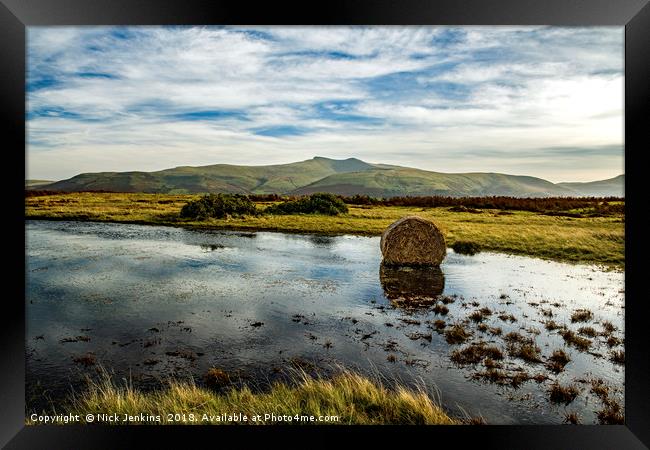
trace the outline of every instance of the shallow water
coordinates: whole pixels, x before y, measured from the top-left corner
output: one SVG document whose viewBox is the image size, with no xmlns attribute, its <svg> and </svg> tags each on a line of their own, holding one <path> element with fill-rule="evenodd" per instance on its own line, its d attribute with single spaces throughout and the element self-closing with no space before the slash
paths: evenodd
<svg viewBox="0 0 650 450">
<path fill-rule="evenodd" d="M 261 232 L 197 231 L 176 228 L 102 223 L 27 221 L 26 226 L 27 248 L 27 408 L 49 408 L 76 386 L 84 373 L 94 373 L 97 366 L 85 366 L 73 360 L 91 351 L 100 365 L 143 388 L 157 387 L 165 377 L 193 375 L 197 380 L 212 366 L 240 375 L 243 382 L 262 384 L 277 377 L 292 363 L 326 370 L 338 364 L 407 384 L 425 384 L 451 413 L 485 417 L 488 423 L 513 424 L 562 423 L 566 412 L 578 412 L 583 423 L 595 423 L 602 403 L 590 390 L 589 380 L 600 379 L 611 388 L 611 396 L 623 405 L 624 367 L 609 360 L 610 352 L 624 347 L 606 345 L 606 335 L 592 337 L 589 353 L 566 345 L 557 331 L 546 331 L 544 324 L 549 318 L 575 331 L 586 325 L 600 332 L 605 319 L 616 327 L 613 337 L 624 338 L 624 274 L 583 265 L 572 265 L 493 253 L 462 256 L 449 251 L 439 273 L 396 272 L 380 266 L 379 238 L 344 236 L 332 237 Z M 512 330 L 534 339 L 545 359 L 554 349 L 565 349 L 572 359 L 561 374 L 550 373 L 542 363 L 530 363 L 508 356 L 502 363 L 506 370 L 548 375 L 547 381 L 527 381 L 516 388 L 471 378 L 484 368 L 479 364 L 460 367 L 450 360 L 450 352 L 477 341 L 492 343 L 507 352 L 503 336 Z M 450 345 L 432 324 L 436 320 L 463 324 L 473 337 L 464 345 Z M 575 383 L 582 392 L 568 406 L 550 402 L 548 388 L 555 379 L 562 384 Z M 443 293 L 449 313 L 434 312 L 433 303 L 416 309 L 400 299 L 411 296 L 426 300 Z M 482 331 L 467 316 L 485 306 L 492 312 L 482 323 L 503 329 L 501 336 Z M 594 312 L 594 318 L 585 323 L 571 323 L 571 314 L 582 307 Z M 511 314 L 515 321 L 498 317 Z"/>
</svg>

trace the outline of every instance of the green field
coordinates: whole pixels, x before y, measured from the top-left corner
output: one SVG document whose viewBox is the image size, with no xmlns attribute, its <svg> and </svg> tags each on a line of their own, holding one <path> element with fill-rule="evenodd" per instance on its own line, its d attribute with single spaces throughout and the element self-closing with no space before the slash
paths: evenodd
<svg viewBox="0 0 650 450">
<path fill-rule="evenodd" d="M 471 241 L 477 243 L 483 250 L 533 256 L 561 261 L 600 264 L 610 267 L 623 268 L 625 241 L 623 216 L 577 218 L 545 215 L 526 211 L 513 211 L 505 215 L 496 210 L 485 209 L 479 214 L 467 212 L 451 212 L 448 207 L 440 208 L 366 206 L 351 206 L 348 214 L 337 216 L 305 215 L 262 215 L 255 217 L 216 219 L 201 221 L 179 218 L 179 211 L 184 204 L 200 196 L 194 195 L 103 193 L 68 193 L 63 194 L 26 197 L 26 218 L 31 219 L 103 221 L 222 229 L 263 230 L 304 233 L 380 235 L 387 226 L 401 217 L 414 214 L 434 221 L 443 231 L 449 246 L 458 241 Z M 262 209 L 269 203 L 258 203 L 257 208 Z"/>
</svg>

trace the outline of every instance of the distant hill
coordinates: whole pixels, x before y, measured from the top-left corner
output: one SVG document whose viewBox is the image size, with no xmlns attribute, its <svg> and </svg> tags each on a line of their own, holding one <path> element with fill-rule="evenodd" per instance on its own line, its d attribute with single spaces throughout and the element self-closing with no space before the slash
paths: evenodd
<svg viewBox="0 0 650 450">
<path fill-rule="evenodd" d="M 625 175 L 620 175 L 611 179 L 589 182 L 568 182 L 558 183 L 557 185 L 570 189 L 578 194 L 576 196 L 592 196 L 596 197 L 607 196 L 611 196 L 624 197 Z"/>
<path fill-rule="evenodd" d="M 354 158 L 338 160 L 316 157 L 310 160 L 287 164 L 263 166 L 242 166 L 221 164 L 197 167 L 186 166 L 154 172 L 114 172 L 86 173 L 48 185 L 47 189 L 66 191 L 99 190 L 126 192 L 170 193 L 222 192 L 241 193 L 286 193 L 333 174 L 360 171 L 371 169 L 372 165 Z"/>
<path fill-rule="evenodd" d="M 555 184 L 540 178 L 493 173 L 443 173 L 383 164 L 372 164 L 353 158 L 342 160 L 316 157 L 309 160 L 286 164 L 262 166 L 244 166 L 220 164 L 196 167 L 185 166 L 153 172 L 114 172 L 84 173 L 66 180 L 40 185 L 39 189 L 73 192 L 78 191 L 99 191 L 165 193 L 189 193 L 222 192 L 249 194 L 307 194 L 317 192 L 328 192 L 345 195 L 363 194 L 378 197 L 439 195 L 454 196 L 489 196 L 498 195 L 522 197 L 574 196 L 595 195 L 590 193 L 582 194 L 592 188 L 586 185 L 609 182 L 613 180 L 589 183 L 567 183 Z M 618 195 L 617 183 L 611 182 L 612 193 L 607 192 L 605 183 L 598 196 Z"/>
<path fill-rule="evenodd" d="M 506 196 L 529 197 L 572 196 L 573 192 L 543 179 L 525 176 L 517 176 L 492 173 L 464 173 L 456 174 L 432 172 L 408 168 L 397 168 L 393 169 L 373 169 L 358 173 L 334 174 L 294 191 L 295 194 L 306 194 L 325 191 L 343 195 L 363 194 L 378 197 L 442 195 L 458 197 L 463 196 Z"/>
</svg>

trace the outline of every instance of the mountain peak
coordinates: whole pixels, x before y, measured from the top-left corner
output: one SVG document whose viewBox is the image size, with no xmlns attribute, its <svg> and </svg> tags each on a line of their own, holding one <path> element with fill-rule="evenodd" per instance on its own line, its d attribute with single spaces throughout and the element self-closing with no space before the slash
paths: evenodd
<svg viewBox="0 0 650 450">
<path fill-rule="evenodd" d="M 328 166 L 337 173 L 342 173 L 362 171 L 374 169 L 374 165 L 367 163 L 357 158 L 352 157 L 345 159 L 335 159 L 317 156 L 312 160 Z"/>
<path fill-rule="evenodd" d="M 346 161 L 359 162 L 363 162 L 363 161 L 359 159 L 354 157 L 350 157 L 345 159 L 337 159 L 319 156 L 315 156 L 311 159 L 316 160 L 333 161 L 337 161 L 341 162 Z"/>
</svg>

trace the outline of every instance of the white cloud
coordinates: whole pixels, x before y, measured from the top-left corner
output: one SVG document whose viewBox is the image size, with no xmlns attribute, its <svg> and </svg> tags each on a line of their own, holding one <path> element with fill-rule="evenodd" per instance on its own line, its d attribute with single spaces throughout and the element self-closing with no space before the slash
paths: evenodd
<svg viewBox="0 0 650 450">
<path fill-rule="evenodd" d="M 288 162 L 316 156 L 351 157 L 444 171 L 515 171 L 557 180 L 584 180 L 616 175 L 622 171 L 623 153 L 589 153 L 594 148 L 614 148 L 623 146 L 623 28 L 487 27 L 280 27 L 238 28 L 192 27 L 180 28 L 30 27 L 28 31 L 28 81 L 35 86 L 28 93 L 28 177 L 62 179 L 84 171 L 155 170 L 173 166 L 221 163 L 258 164 Z M 543 150 L 567 147 L 578 150 L 565 156 Z M 278 131 L 276 136 L 256 135 L 259 129 Z M 566 160 L 572 161 L 571 173 L 567 173 Z"/>
</svg>

